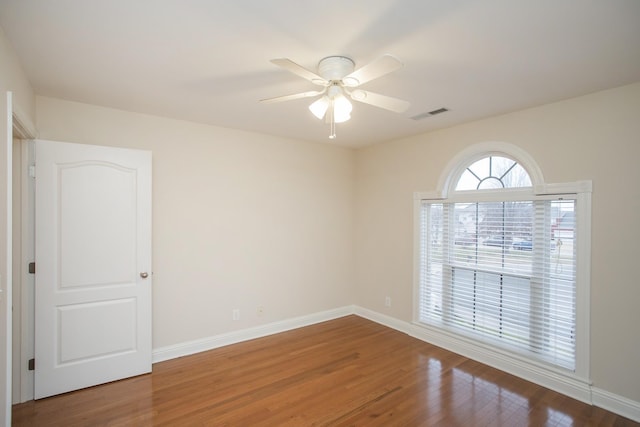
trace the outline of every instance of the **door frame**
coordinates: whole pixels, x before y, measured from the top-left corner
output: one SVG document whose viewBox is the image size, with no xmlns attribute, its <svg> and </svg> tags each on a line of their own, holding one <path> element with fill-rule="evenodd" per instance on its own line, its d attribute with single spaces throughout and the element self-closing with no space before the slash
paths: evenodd
<svg viewBox="0 0 640 427">
<path fill-rule="evenodd" d="M 10 426 L 13 397 L 13 312 L 12 308 L 16 302 L 13 297 L 13 285 L 15 277 L 12 270 L 14 253 L 13 252 L 13 180 L 16 174 L 13 168 L 13 151 L 14 137 L 23 138 L 35 137 L 37 132 L 30 119 L 16 103 L 12 91 L 5 91 L 3 95 L 2 119 L 4 123 L 0 127 L 2 131 L 2 154 L 6 169 L 4 177 L 3 187 L 0 191 L 5 204 L 0 227 L 4 227 L 4 234 L 2 243 L 4 252 L 1 262 L 0 273 L 4 273 L 4 277 L 0 277 L 0 291 L 4 291 L 2 298 L 0 313 L 4 318 L 3 327 L 4 341 L 0 347 L 3 354 L 1 358 L 0 369 L 5 380 L 0 393 L 0 399 L 2 407 L 0 411 L 0 422 Z"/>
<path fill-rule="evenodd" d="M 30 168 L 34 163 L 34 144 L 33 139 L 20 138 L 20 158 L 19 168 L 14 168 L 14 179 L 20 183 L 20 204 L 19 211 L 21 220 L 18 228 L 14 222 L 13 234 L 19 236 L 20 240 L 18 247 L 14 247 L 14 267 L 19 264 L 19 271 L 14 268 L 13 289 L 14 312 L 13 345 L 13 404 L 22 403 L 34 399 L 34 371 L 28 370 L 29 360 L 35 357 L 35 333 L 34 329 L 35 307 L 35 275 L 28 273 L 28 264 L 34 261 L 35 241 L 34 237 L 35 229 L 35 207 L 34 203 L 35 193 L 34 179 L 30 175 Z"/>
<path fill-rule="evenodd" d="M 13 236 L 19 238 L 20 244 L 20 250 L 16 253 L 11 241 L 12 256 L 13 260 L 19 260 L 20 271 L 13 270 L 11 281 L 12 290 L 16 288 L 23 290 L 27 287 L 30 279 L 33 284 L 34 277 L 29 275 L 26 268 L 33 258 L 28 256 L 29 253 L 33 254 L 35 241 L 29 240 L 29 236 L 33 237 L 35 226 L 31 209 L 35 208 L 32 202 L 29 206 L 29 192 L 34 190 L 33 185 L 29 191 L 28 185 L 29 175 L 28 169 L 30 157 L 34 152 L 29 153 L 29 146 L 34 144 L 30 141 L 38 137 L 38 130 L 19 107 L 14 104 L 12 114 L 12 136 L 11 161 L 13 165 L 13 139 L 20 140 L 20 168 L 12 168 L 12 177 L 15 182 L 20 183 L 20 202 L 19 211 L 22 219 L 20 227 L 16 227 L 13 215 L 10 220 Z M 33 312 L 35 304 L 34 298 L 23 292 L 16 293 L 12 292 L 12 305 L 21 316 L 16 318 L 12 316 L 12 326 L 7 326 L 12 329 L 13 337 L 9 351 L 12 355 L 12 362 L 8 369 L 12 376 L 8 384 L 11 384 L 11 391 L 7 396 L 9 409 L 12 404 L 24 402 L 33 399 L 33 372 L 28 370 L 28 359 L 33 357 L 34 340 L 33 327 L 30 332 L 25 324 L 29 324 L 29 320 L 26 316 Z M 20 370 L 14 369 L 15 365 L 20 366 Z M 28 218 L 24 217 L 28 211 Z M 11 210 L 13 214 L 13 202 Z"/>
</svg>

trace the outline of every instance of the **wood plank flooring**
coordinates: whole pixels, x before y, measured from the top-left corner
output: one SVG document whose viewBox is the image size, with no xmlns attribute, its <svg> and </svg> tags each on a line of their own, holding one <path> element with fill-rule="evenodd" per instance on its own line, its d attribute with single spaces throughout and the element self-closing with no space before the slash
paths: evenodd
<svg viewBox="0 0 640 427">
<path fill-rule="evenodd" d="M 13 426 L 359 426 L 636 426 L 640 424 L 601 409 L 583 403 L 356 316 L 346 317 L 186 357 L 155 364 L 150 374 L 45 399 L 13 406 Z"/>
</svg>

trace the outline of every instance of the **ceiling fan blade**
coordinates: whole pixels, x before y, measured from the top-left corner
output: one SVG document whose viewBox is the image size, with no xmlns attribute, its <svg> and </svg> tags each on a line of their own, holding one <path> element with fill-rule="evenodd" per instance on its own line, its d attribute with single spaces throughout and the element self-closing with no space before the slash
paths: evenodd
<svg viewBox="0 0 640 427">
<path fill-rule="evenodd" d="M 305 79 L 317 85 L 326 86 L 330 83 L 325 79 L 313 72 L 286 58 L 279 58 L 277 59 L 272 59 L 271 62 L 276 65 Z"/>
<path fill-rule="evenodd" d="M 279 102 L 297 99 L 304 98 L 312 97 L 316 96 L 321 95 L 326 91 L 321 90 L 319 91 L 310 91 L 277 97 L 264 99 L 259 101 L 266 104 Z"/>
<path fill-rule="evenodd" d="M 367 91 L 359 90 L 355 90 L 349 94 L 353 100 L 395 112 L 399 113 L 403 113 L 409 108 L 410 104 L 409 102 L 396 98 Z"/>
<path fill-rule="evenodd" d="M 346 76 L 342 79 L 345 86 L 351 87 L 355 87 L 365 83 L 402 68 L 404 64 L 394 56 L 386 54 L 381 57 Z"/>
</svg>

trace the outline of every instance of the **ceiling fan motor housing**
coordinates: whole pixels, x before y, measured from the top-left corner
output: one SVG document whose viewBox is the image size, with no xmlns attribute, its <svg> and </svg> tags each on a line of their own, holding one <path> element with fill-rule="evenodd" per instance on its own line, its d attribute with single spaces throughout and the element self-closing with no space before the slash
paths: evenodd
<svg viewBox="0 0 640 427">
<path fill-rule="evenodd" d="M 318 74 L 326 80 L 329 81 L 340 81 L 344 77 L 350 74 L 354 71 L 355 65 L 353 61 L 349 58 L 341 56 L 330 56 L 321 60 L 318 65 Z"/>
</svg>

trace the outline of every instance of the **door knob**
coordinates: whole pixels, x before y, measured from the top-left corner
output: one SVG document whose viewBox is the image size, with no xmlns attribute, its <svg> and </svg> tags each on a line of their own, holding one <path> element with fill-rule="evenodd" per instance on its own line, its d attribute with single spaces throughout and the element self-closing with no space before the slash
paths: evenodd
<svg viewBox="0 0 640 427">
<path fill-rule="evenodd" d="M 140 275 L 141 278 L 146 279 L 148 277 L 148 273 L 146 272 L 141 272 Z"/>
</svg>

